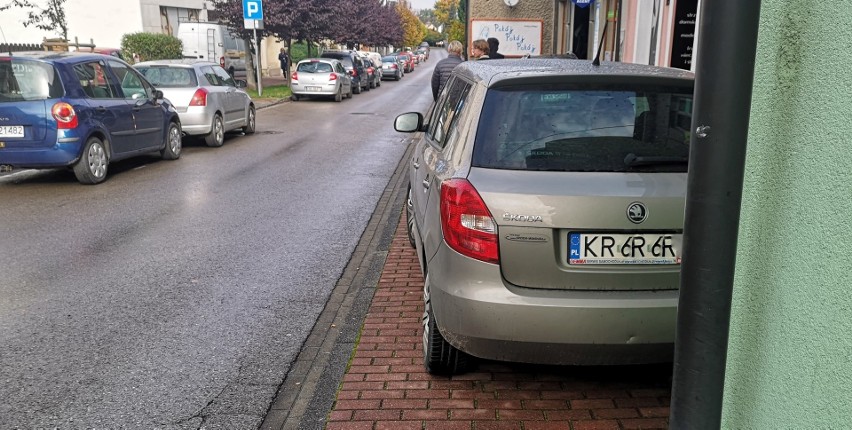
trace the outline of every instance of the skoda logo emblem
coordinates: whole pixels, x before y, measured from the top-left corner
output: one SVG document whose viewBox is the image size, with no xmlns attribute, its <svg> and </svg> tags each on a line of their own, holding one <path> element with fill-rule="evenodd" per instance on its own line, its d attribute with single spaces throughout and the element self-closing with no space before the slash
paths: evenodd
<svg viewBox="0 0 852 430">
<path fill-rule="evenodd" d="M 627 209 L 627 216 L 630 221 L 636 224 L 641 223 L 646 220 L 648 213 L 647 209 L 644 204 L 638 202 L 634 202 L 629 205 Z"/>
</svg>

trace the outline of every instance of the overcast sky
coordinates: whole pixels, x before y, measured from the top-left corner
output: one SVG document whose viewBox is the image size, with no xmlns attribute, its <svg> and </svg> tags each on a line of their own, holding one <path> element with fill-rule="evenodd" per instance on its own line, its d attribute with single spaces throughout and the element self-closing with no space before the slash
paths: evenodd
<svg viewBox="0 0 852 430">
<path fill-rule="evenodd" d="M 433 9 L 436 2 L 436 0 L 409 0 L 412 5 L 412 9 L 416 10 L 427 9 Z"/>
</svg>

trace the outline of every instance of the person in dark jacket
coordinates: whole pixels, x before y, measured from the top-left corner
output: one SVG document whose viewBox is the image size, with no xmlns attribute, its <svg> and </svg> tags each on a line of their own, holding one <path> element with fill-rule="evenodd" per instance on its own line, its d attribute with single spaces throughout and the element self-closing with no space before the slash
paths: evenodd
<svg viewBox="0 0 852 430">
<path fill-rule="evenodd" d="M 499 44 L 498 39 L 492 37 L 487 39 L 487 42 L 489 46 L 489 53 L 488 55 L 490 59 L 502 59 L 506 57 L 498 52 Z"/>
<path fill-rule="evenodd" d="M 454 40 L 449 43 L 447 48 L 449 55 L 448 57 L 439 61 L 435 66 L 431 80 L 433 98 L 435 101 L 444 85 L 448 80 L 452 71 L 456 66 L 464 61 L 461 56 L 464 49 L 460 41 Z"/>
</svg>

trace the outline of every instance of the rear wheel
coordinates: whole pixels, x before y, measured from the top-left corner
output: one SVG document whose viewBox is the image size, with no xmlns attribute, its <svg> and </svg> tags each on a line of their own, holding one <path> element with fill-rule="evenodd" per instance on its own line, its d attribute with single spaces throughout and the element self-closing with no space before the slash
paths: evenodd
<svg viewBox="0 0 852 430">
<path fill-rule="evenodd" d="M 432 312 L 430 302 L 427 297 L 426 304 L 426 309 L 423 316 L 423 343 L 424 365 L 428 373 L 432 374 L 453 375 L 464 373 L 470 369 L 474 362 L 473 357 L 465 353 L 460 351 L 447 342 L 439 331 Z"/>
<path fill-rule="evenodd" d="M 106 148 L 103 142 L 98 137 L 90 137 L 87 141 L 80 159 L 73 165 L 73 171 L 78 181 L 83 184 L 96 184 L 101 182 L 105 179 L 107 171 L 108 163 Z"/>
<path fill-rule="evenodd" d="M 291 100 L 294 101 L 299 101 L 300 98 L 299 97 L 297 94 L 292 94 L 291 96 Z"/>
<path fill-rule="evenodd" d="M 359 81 L 357 84 L 354 82 L 353 83 L 354 88 L 353 91 L 356 94 L 360 94 L 361 92 L 361 85 Z"/>
<path fill-rule="evenodd" d="M 341 102 L 343 98 L 342 90 L 342 86 L 338 88 L 338 90 L 334 96 L 334 101 L 337 102 Z"/>
<path fill-rule="evenodd" d="M 221 147 L 224 143 L 224 126 L 222 117 L 217 113 L 214 117 L 210 133 L 205 137 L 205 142 L 207 146 L 214 147 Z"/>
<path fill-rule="evenodd" d="M 182 147 L 182 134 L 179 126 L 175 123 L 171 121 L 166 138 L 166 142 L 164 148 L 160 152 L 162 158 L 168 160 L 174 160 L 180 158 Z"/>
</svg>

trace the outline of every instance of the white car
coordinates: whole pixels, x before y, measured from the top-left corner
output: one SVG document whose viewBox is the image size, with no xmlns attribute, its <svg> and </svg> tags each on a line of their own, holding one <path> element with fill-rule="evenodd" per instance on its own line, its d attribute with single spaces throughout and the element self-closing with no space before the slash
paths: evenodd
<svg viewBox="0 0 852 430">
<path fill-rule="evenodd" d="M 254 104 L 250 96 L 241 88 L 246 86 L 244 81 L 235 81 L 219 64 L 191 59 L 183 60 L 161 60 L 138 63 L 134 65 L 176 108 L 185 134 L 193 136 L 203 137 L 208 146 L 217 147 L 224 145 L 224 133 L 238 129 L 247 134 L 255 133 L 256 113 Z"/>
<path fill-rule="evenodd" d="M 329 96 L 339 103 L 344 98 L 351 98 L 353 93 L 351 77 L 341 62 L 332 58 L 308 58 L 300 61 L 296 66 L 291 78 L 291 84 L 292 100 L 296 101 L 309 96 Z"/>
</svg>

